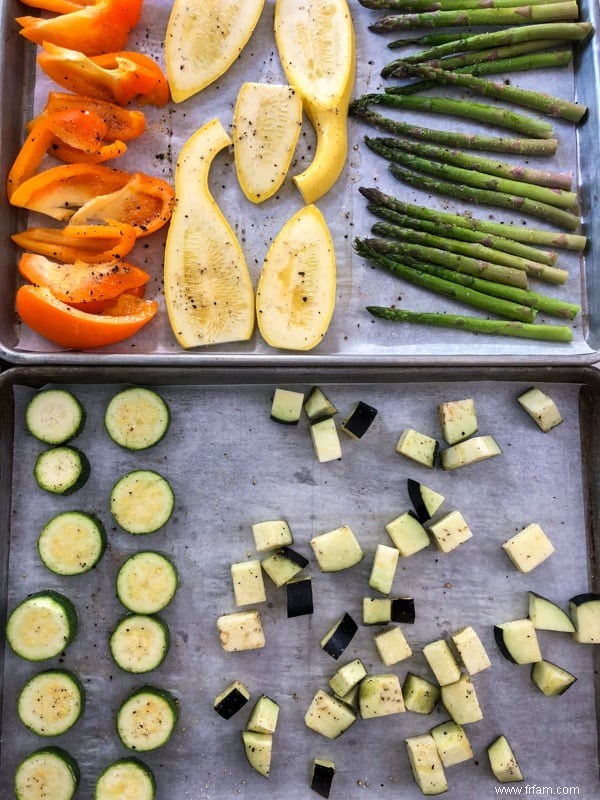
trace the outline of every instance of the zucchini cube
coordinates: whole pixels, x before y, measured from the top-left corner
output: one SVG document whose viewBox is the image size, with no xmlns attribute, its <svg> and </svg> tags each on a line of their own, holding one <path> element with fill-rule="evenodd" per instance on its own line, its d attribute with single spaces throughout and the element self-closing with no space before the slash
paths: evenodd
<svg viewBox="0 0 600 800">
<path fill-rule="evenodd" d="M 452 721 L 447 721 L 434 727 L 430 732 L 436 744 L 437 749 L 444 767 L 450 767 L 468 760 L 473 757 L 473 752 L 469 740 L 463 727 Z"/>
<path fill-rule="evenodd" d="M 421 523 L 411 511 L 407 511 L 386 524 L 385 528 L 393 543 L 402 557 L 408 557 L 425 548 L 430 544 L 429 536 L 426 530 Z"/>
<path fill-rule="evenodd" d="M 396 446 L 396 452 L 404 456 L 409 459 L 429 468 L 433 468 L 437 455 L 439 447 L 438 442 L 432 438 L 409 427 L 402 432 Z"/>
<path fill-rule="evenodd" d="M 431 734 L 421 734 L 405 739 L 405 743 L 414 780 L 422 793 L 427 796 L 441 794 L 448 790 L 448 785 L 439 753 L 435 742 Z"/>
<path fill-rule="evenodd" d="M 236 612 L 220 616 L 217 620 L 217 627 L 222 647 L 225 651 L 232 652 L 263 648 L 265 644 L 265 638 L 258 610 Z"/>
<path fill-rule="evenodd" d="M 556 551 L 548 537 L 537 523 L 532 523 L 503 543 L 502 547 L 516 568 L 522 573 L 529 573 Z"/>
<path fill-rule="evenodd" d="M 447 553 L 463 544 L 471 538 L 473 534 L 463 516 L 459 511 L 452 511 L 445 515 L 435 522 L 429 525 L 428 529 L 432 536 L 439 551 Z"/>
<path fill-rule="evenodd" d="M 406 709 L 413 712 L 427 715 L 431 713 L 441 697 L 440 688 L 431 682 L 421 676 L 408 672 L 405 678 L 402 689 Z"/>
<path fill-rule="evenodd" d="M 336 739 L 350 727 L 357 719 L 356 713 L 345 703 L 321 690 L 317 690 L 305 715 L 304 722 L 308 728 L 330 739 Z"/>
<path fill-rule="evenodd" d="M 376 550 L 369 579 L 369 587 L 384 594 L 389 594 L 392 588 L 400 552 L 395 548 L 380 544 L 378 544 Z"/>
<path fill-rule="evenodd" d="M 322 572 L 334 572 L 343 570 L 354 566 L 360 562 L 365 555 L 357 539 L 349 526 L 345 525 L 313 537 L 310 542 L 318 564 Z"/>
<path fill-rule="evenodd" d="M 470 626 L 466 626 L 452 634 L 452 641 L 457 650 L 467 672 L 471 675 L 477 674 L 491 666 L 491 662 L 483 644 L 480 639 L 476 631 Z"/>
<path fill-rule="evenodd" d="M 241 606 L 263 602 L 266 600 L 266 596 L 260 560 L 252 560 L 245 562 L 238 562 L 231 565 L 231 573 L 236 606 Z"/>
<path fill-rule="evenodd" d="M 293 544 L 293 537 L 287 521 L 283 520 L 269 520 L 253 524 L 252 529 L 256 550 L 261 552 Z"/>
<path fill-rule="evenodd" d="M 359 711 L 362 719 L 366 719 L 380 717 L 402 713 L 406 711 L 403 699 L 401 686 L 397 675 L 390 673 L 366 676 L 361 682 L 359 690 Z"/>
<path fill-rule="evenodd" d="M 408 658 L 412 655 L 412 650 L 400 627 L 396 626 L 375 635 L 374 640 L 376 648 L 381 659 L 386 666 L 390 666 Z"/>
<path fill-rule="evenodd" d="M 423 653 L 434 675 L 440 686 L 442 686 L 453 683 L 459 679 L 461 675 L 460 668 L 453 655 L 447 642 L 443 639 L 439 639 L 426 644 L 423 648 Z"/>
<path fill-rule="evenodd" d="M 543 432 L 547 432 L 562 422 L 562 416 L 556 404 L 552 398 L 538 388 L 532 387 L 517 398 L 520 405 L 536 423 Z"/>
</svg>

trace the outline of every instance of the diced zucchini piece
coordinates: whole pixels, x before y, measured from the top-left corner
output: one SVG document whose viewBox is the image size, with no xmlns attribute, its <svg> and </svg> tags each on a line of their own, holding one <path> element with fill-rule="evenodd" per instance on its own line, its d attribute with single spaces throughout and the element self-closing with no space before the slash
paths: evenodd
<svg viewBox="0 0 600 800">
<path fill-rule="evenodd" d="M 320 641 L 320 646 L 330 655 L 337 660 L 348 646 L 356 633 L 358 629 L 357 624 L 348 613 L 344 613 L 344 615 L 334 624 Z"/>
<path fill-rule="evenodd" d="M 50 448 L 42 452 L 37 456 L 34 467 L 34 476 L 39 488 L 47 492 L 64 496 L 72 494 L 81 488 L 88 480 L 90 473 L 90 464 L 85 454 L 79 449 L 69 445 L 63 445 Z"/>
<path fill-rule="evenodd" d="M 562 417 L 556 404 L 552 398 L 538 388 L 532 387 L 517 398 L 520 405 L 536 423 L 543 432 L 547 432 L 562 422 Z"/>
<path fill-rule="evenodd" d="M 52 798 L 52 800 L 72 800 L 76 793 L 80 780 L 80 771 L 76 760 L 64 749 L 54 746 L 39 749 L 29 755 L 20 762 L 15 771 L 14 788 L 16 800 L 40 800 L 40 798 Z"/>
<path fill-rule="evenodd" d="M 316 758 L 313 761 L 311 781 L 311 789 L 324 798 L 329 798 L 333 779 L 335 775 L 335 763 L 331 760 Z"/>
<path fill-rule="evenodd" d="M 443 504 L 445 497 L 441 494 L 419 482 L 410 478 L 407 481 L 408 494 L 411 501 L 417 518 L 423 524 L 430 520 Z"/>
<path fill-rule="evenodd" d="M 429 468 L 433 468 L 438 452 L 439 446 L 436 440 L 411 428 L 404 430 L 401 434 L 396 446 L 396 452 L 404 456 L 409 459 Z"/>
<path fill-rule="evenodd" d="M 236 605 L 241 606 L 263 602 L 266 600 L 266 596 L 260 559 L 256 559 L 244 562 L 238 562 L 231 565 L 231 574 Z"/>
<path fill-rule="evenodd" d="M 340 440 L 335 421 L 332 416 L 310 424 L 310 430 L 314 451 L 318 461 L 323 463 L 342 459 L 342 452 Z"/>
<path fill-rule="evenodd" d="M 312 581 L 310 577 L 301 577 L 291 580 L 286 584 L 287 606 L 287 617 L 291 618 L 308 614 L 312 614 L 314 609 L 313 602 Z"/>
<path fill-rule="evenodd" d="M 377 598 L 363 597 L 362 605 L 363 613 L 363 624 L 368 625 L 379 625 L 386 624 L 391 621 L 391 598 Z"/>
<path fill-rule="evenodd" d="M 232 652 L 263 648 L 265 644 L 265 638 L 258 610 L 248 610 L 220 616 L 217 620 L 217 627 L 222 647 L 225 651 Z"/>
<path fill-rule="evenodd" d="M 352 438 L 359 439 L 367 432 L 377 415 L 377 410 L 371 406 L 361 401 L 359 401 L 350 414 L 341 424 L 341 430 Z"/>
<path fill-rule="evenodd" d="M 421 676 L 408 672 L 406 675 L 402 688 L 404 702 L 407 710 L 413 712 L 427 715 L 431 713 L 441 697 L 440 688 L 431 682 Z"/>
<path fill-rule="evenodd" d="M 245 685 L 237 679 L 230 684 L 221 692 L 216 697 L 213 705 L 216 712 L 225 719 L 229 719 L 245 706 L 250 698 L 250 693 Z"/>
<path fill-rule="evenodd" d="M 103 524 L 93 515 L 79 511 L 68 511 L 56 515 L 45 524 L 38 538 L 37 548 L 39 556 L 46 567 L 53 572 L 60 575 L 75 575 L 84 573 L 94 568 L 106 550 L 106 534 Z"/>
<path fill-rule="evenodd" d="M 84 425 L 86 416 L 85 411 L 79 400 L 70 391 L 60 388 L 40 390 L 28 403 L 25 413 L 25 424 L 28 432 L 38 440 L 50 445 L 59 445 L 64 444 L 77 436 L 81 431 Z"/>
<path fill-rule="evenodd" d="M 412 655 L 412 651 L 401 628 L 397 626 L 395 626 L 373 636 L 376 648 L 381 659 L 386 666 L 390 666 L 408 658 Z"/>
<path fill-rule="evenodd" d="M 527 573 L 533 570 L 554 553 L 555 549 L 552 543 L 548 537 L 537 523 L 532 523 L 513 536 L 501 545 L 516 568 L 523 573 Z"/>
<path fill-rule="evenodd" d="M 61 653 L 75 638 L 78 626 L 77 612 L 71 601 L 63 595 L 52 590 L 47 590 L 32 594 L 18 604 L 10 614 L 6 627 L 6 638 L 11 648 L 18 656 L 29 661 L 39 661 L 55 657 Z"/>
<path fill-rule="evenodd" d="M 501 783 L 522 781 L 524 778 L 515 755 L 508 741 L 504 735 L 500 735 L 488 746 L 487 751 L 491 769 L 494 775 Z"/>
<path fill-rule="evenodd" d="M 39 673 L 28 680 L 18 696 L 17 710 L 20 721 L 35 734 L 41 736 L 57 736 L 63 734 L 75 724 L 83 711 L 85 693 L 82 683 L 72 672 L 61 669 L 50 669 Z"/>
<path fill-rule="evenodd" d="M 441 687 L 441 699 L 443 704 L 452 720 L 459 725 L 463 725 L 481 720 L 483 716 L 476 692 L 470 676 L 466 675 L 462 675 L 456 682 Z"/>
<path fill-rule="evenodd" d="M 471 675 L 477 674 L 491 666 L 491 662 L 483 644 L 476 631 L 470 626 L 466 626 L 452 634 L 451 638 L 460 656 L 466 670 Z"/>
<path fill-rule="evenodd" d="M 576 628 L 567 613 L 554 602 L 530 590 L 528 594 L 529 606 L 528 615 L 534 626 L 538 630 L 548 630 L 573 633 Z"/>
<path fill-rule="evenodd" d="M 127 798 L 134 798 L 134 800 L 154 800 L 155 796 L 156 786 L 154 775 L 148 766 L 140 760 L 134 757 L 127 757 L 119 759 L 108 766 L 99 777 L 96 783 L 94 795 L 94 800 L 123 800 Z"/>
<path fill-rule="evenodd" d="M 114 442 L 126 449 L 137 451 L 147 449 L 155 445 L 164 438 L 170 424 L 170 411 L 164 399 L 155 391 L 145 387 L 128 387 L 118 392 L 109 402 L 105 412 L 104 422 L 107 433 Z"/>
<path fill-rule="evenodd" d="M 386 524 L 386 530 L 399 553 L 403 557 L 408 557 L 425 548 L 430 544 L 429 536 L 426 530 L 421 523 L 411 511 L 407 511 Z"/>
<path fill-rule="evenodd" d="M 262 568 L 269 577 L 278 588 L 284 585 L 298 574 L 309 562 L 304 556 L 288 547 L 282 547 L 276 552 L 262 560 Z"/>
<path fill-rule="evenodd" d="M 486 435 L 471 438 L 456 444 L 440 451 L 440 457 L 441 465 L 444 470 L 449 471 L 482 461 L 498 455 L 502 453 L 501 449 L 492 435 Z"/>
<path fill-rule="evenodd" d="M 274 733 L 277 727 L 280 705 L 263 693 L 257 700 L 251 713 L 246 726 L 246 730 L 262 733 Z"/>
<path fill-rule="evenodd" d="M 273 741 L 273 735 L 270 733 L 263 733 L 247 730 L 243 730 L 241 734 L 244 747 L 245 754 L 249 764 L 254 770 L 265 777 L 269 778 L 272 757 Z"/>
<path fill-rule="evenodd" d="M 460 668 L 453 655 L 447 642 L 443 639 L 440 639 L 427 643 L 423 648 L 423 653 L 440 686 L 442 686 L 456 682 L 460 678 L 461 674 Z"/>
<path fill-rule="evenodd" d="M 283 520 L 270 520 L 252 524 L 252 529 L 256 550 L 261 552 L 293 544 L 293 539 L 291 531 L 287 521 Z"/>
<path fill-rule="evenodd" d="M 304 402 L 304 410 L 310 422 L 314 423 L 326 418 L 333 417 L 337 412 L 337 408 L 331 401 L 320 387 L 314 386 L 310 391 Z"/>
<path fill-rule="evenodd" d="M 313 537 L 310 542 L 319 566 L 322 572 L 335 572 L 350 568 L 359 563 L 365 555 L 357 539 L 349 526 L 345 525 Z"/>
<path fill-rule="evenodd" d="M 273 395 L 270 415 L 271 419 L 283 424 L 294 425 L 298 424 L 302 411 L 304 400 L 304 393 L 281 388 L 276 388 Z"/>
<path fill-rule="evenodd" d="M 435 742 L 441 760 L 444 767 L 450 767 L 468 760 L 473 757 L 473 751 L 465 731 L 463 727 L 452 721 L 447 721 L 434 727 L 430 732 Z"/>
<path fill-rule="evenodd" d="M 304 717 L 305 725 L 312 730 L 330 739 L 335 739 L 347 730 L 357 719 L 355 712 L 345 703 L 321 690 L 317 690 Z"/>
<path fill-rule="evenodd" d="M 466 399 L 454 401 L 447 401 L 438 405 L 438 412 L 443 436 L 448 445 L 453 445 L 472 436 L 477 432 L 478 424 L 474 401 L 471 397 Z"/>
<path fill-rule="evenodd" d="M 416 783 L 423 795 L 430 796 L 441 794 L 448 790 L 448 785 L 442 763 L 434 740 L 431 734 L 422 734 L 406 738 L 405 742 L 413 776 Z"/>
<path fill-rule="evenodd" d="M 342 698 L 348 694 L 367 674 L 367 670 L 361 660 L 357 658 L 350 662 L 339 668 L 329 681 L 329 685 L 332 690 L 338 697 Z"/>
<path fill-rule="evenodd" d="M 176 699 L 168 690 L 153 686 L 144 686 L 135 690 L 126 698 L 117 711 L 117 731 L 122 744 L 127 748 L 138 752 L 142 752 L 154 750 L 166 744 L 172 734 L 178 719 L 178 705 Z"/>
<path fill-rule="evenodd" d="M 168 605 L 174 596 L 178 585 L 178 575 L 176 567 L 169 558 L 158 552 L 149 550 L 135 552 L 122 564 L 117 575 L 116 587 L 119 600 L 130 611 L 141 614 L 151 614 L 159 612 Z"/>
<path fill-rule="evenodd" d="M 575 626 L 575 631 L 573 638 L 576 642 L 593 644 L 600 643 L 600 595 L 593 593 L 583 593 L 571 598 L 569 602 L 572 620 Z"/>
<path fill-rule="evenodd" d="M 375 675 L 369 675 L 361 681 L 359 691 L 359 710 L 362 719 L 366 719 L 398 714 L 406 711 L 400 683 L 397 675 L 390 673 L 383 673 Z"/>
<path fill-rule="evenodd" d="M 437 548 L 443 553 L 447 553 L 463 544 L 471 538 L 473 534 L 463 516 L 459 511 L 452 511 L 445 515 L 435 522 L 431 523 L 428 528 L 434 539 Z"/>
<path fill-rule="evenodd" d="M 170 642 L 169 629 L 165 622 L 155 616 L 130 614 L 120 620 L 111 635 L 109 642 L 110 652 L 116 664 L 125 671 L 139 674 L 148 672 L 159 667 L 168 653 Z"/>
<path fill-rule="evenodd" d="M 384 594 L 389 594 L 392 587 L 396 571 L 398 560 L 400 554 L 398 549 L 384 545 L 378 544 L 376 550 L 369 579 L 369 587 Z"/>
<path fill-rule="evenodd" d="M 517 664 L 526 664 L 541 661 L 542 657 L 535 629 L 530 619 L 517 619 L 503 623 L 494 626 L 494 632 L 495 640 L 502 654 L 510 661 Z"/>
<path fill-rule="evenodd" d="M 533 682 L 545 695 L 550 696 L 562 695 L 577 680 L 575 676 L 570 673 L 566 670 L 551 662 L 545 660 L 541 660 L 532 664 L 531 677 Z"/>
<path fill-rule="evenodd" d="M 127 532 L 133 534 L 146 534 L 155 532 L 164 526 L 170 518 L 174 510 L 175 500 L 173 491 L 167 479 L 155 471 L 142 469 L 129 472 L 119 479 L 112 488 L 110 499 L 110 509 L 117 523 Z"/>
</svg>

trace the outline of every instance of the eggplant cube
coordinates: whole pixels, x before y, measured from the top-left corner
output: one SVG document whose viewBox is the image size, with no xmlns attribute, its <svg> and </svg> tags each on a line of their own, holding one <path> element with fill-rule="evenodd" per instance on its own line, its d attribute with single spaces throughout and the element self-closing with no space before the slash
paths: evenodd
<svg viewBox="0 0 600 800">
<path fill-rule="evenodd" d="M 252 531 L 255 543 L 256 551 L 261 552 L 281 547 L 292 544 L 293 540 L 292 533 L 286 520 L 267 520 L 252 525 Z"/>
<path fill-rule="evenodd" d="M 276 729 L 279 715 L 279 705 L 266 695 L 261 695 L 256 702 L 248 720 L 246 727 L 247 730 L 259 733 L 274 733 Z"/>
<path fill-rule="evenodd" d="M 263 559 L 261 563 L 264 571 L 269 577 L 277 588 L 279 588 L 284 585 L 298 574 L 304 567 L 308 565 L 308 560 L 304 556 L 288 547 L 284 547 Z"/>
<path fill-rule="evenodd" d="M 348 646 L 352 640 L 358 629 L 357 624 L 348 613 L 345 613 L 329 630 L 321 640 L 320 645 L 327 653 L 337 660 Z"/>
<path fill-rule="evenodd" d="M 350 568 L 359 563 L 364 556 L 363 550 L 350 527 L 345 525 L 325 533 L 313 537 L 310 543 L 319 566 L 322 572 L 335 572 Z"/>
<path fill-rule="evenodd" d="M 317 690 L 303 719 L 308 728 L 330 739 L 335 739 L 347 730 L 357 719 L 355 712 L 345 703 L 321 690 Z"/>
<path fill-rule="evenodd" d="M 446 471 L 453 470 L 473 464 L 501 454 L 501 449 L 493 436 L 489 435 L 472 437 L 440 451 L 440 460 L 442 468 Z"/>
<path fill-rule="evenodd" d="M 444 639 L 439 639 L 426 644 L 423 648 L 423 653 L 433 673 L 440 686 L 442 686 L 453 683 L 459 679 L 461 675 L 460 669 L 447 643 Z"/>
<path fill-rule="evenodd" d="M 442 763 L 444 767 L 450 767 L 468 760 L 473 757 L 473 751 L 465 731 L 463 727 L 452 721 L 447 721 L 434 727 L 430 732 L 436 744 Z"/>
<path fill-rule="evenodd" d="M 381 659 L 386 666 L 390 666 L 408 658 L 412 655 L 412 650 L 400 627 L 396 626 L 375 635 L 374 640 L 376 648 Z"/>
<path fill-rule="evenodd" d="M 415 620 L 415 609 L 414 598 L 410 597 L 397 597 L 392 599 L 391 608 L 391 621 L 404 623 L 413 624 Z"/>
<path fill-rule="evenodd" d="M 596 644 L 600 643 L 600 594 L 590 593 L 584 593 L 571 598 L 569 602 L 572 617 L 575 628 L 575 632 L 573 636 L 574 641 L 587 644 Z"/>
<path fill-rule="evenodd" d="M 377 598 L 363 597 L 362 605 L 363 613 L 363 625 L 385 625 L 391 621 L 391 606 L 392 602 L 390 598 Z"/>
<path fill-rule="evenodd" d="M 305 615 L 313 613 L 313 603 L 312 582 L 310 577 L 302 577 L 291 581 L 286 584 L 287 600 L 287 614 L 288 618 Z"/>
<path fill-rule="evenodd" d="M 377 415 L 377 410 L 371 406 L 361 401 L 359 401 L 349 416 L 343 422 L 341 426 L 341 430 L 352 438 L 359 439 L 367 432 Z"/>
<path fill-rule="evenodd" d="M 449 445 L 453 445 L 473 435 L 477 432 L 478 426 L 474 400 L 471 398 L 460 400 L 443 402 L 438 407 L 438 412 L 443 435 L 444 439 Z"/>
<path fill-rule="evenodd" d="M 329 685 L 332 690 L 338 697 L 342 698 L 348 694 L 367 674 L 367 670 L 361 660 L 357 658 L 338 669 L 329 681 Z"/>
<path fill-rule="evenodd" d="M 280 388 L 276 388 L 273 396 L 271 410 L 271 419 L 282 424 L 293 425 L 297 425 L 301 416 L 304 400 L 304 393 Z"/>
<path fill-rule="evenodd" d="M 466 626 L 452 634 L 451 638 L 460 656 L 466 670 L 471 675 L 477 674 L 491 666 L 491 662 L 483 644 L 476 631 L 470 626 Z"/>
<path fill-rule="evenodd" d="M 246 757 L 250 766 L 260 774 L 268 778 L 271 764 L 273 744 L 273 735 L 270 733 L 263 733 L 247 730 L 243 730 L 241 734 Z"/>
<path fill-rule="evenodd" d="M 429 535 L 421 523 L 412 512 L 407 511 L 385 525 L 386 530 L 392 541 L 402 557 L 408 557 L 427 547 L 430 543 Z"/>
<path fill-rule="evenodd" d="M 517 619 L 503 623 L 494 626 L 494 634 L 496 642 L 501 652 L 507 660 L 517 664 L 526 664 L 541 661 L 542 657 L 535 629 L 530 619 Z"/>
<path fill-rule="evenodd" d="M 522 573 L 529 573 L 556 551 L 548 537 L 537 523 L 532 523 L 503 543 L 502 547 L 516 568 Z"/>
<path fill-rule="evenodd" d="M 265 644 L 265 638 L 259 613 L 255 610 L 249 610 L 220 616 L 217 620 L 217 627 L 222 647 L 225 651 L 232 652 L 263 648 Z"/>
<path fill-rule="evenodd" d="M 482 720 L 483 716 L 475 688 L 469 675 L 463 675 L 455 682 L 441 687 L 441 700 L 449 715 L 452 720 L 459 725 L 463 725 Z"/>
<path fill-rule="evenodd" d="M 448 785 L 439 753 L 434 739 L 431 734 L 421 734 L 404 739 L 413 776 L 416 783 L 423 795 L 430 796 L 441 794 L 448 790 Z"/>
<path fill-rule="evenodd" d="M 408 493 L 418 520 L 423 524 L 433 517 L 445 501 L 445 497 L 438 492 L 411 478 L 407 478 L 407 485 Z"/>
<path fill-rule="evenodd" d="M 541 692 L 547 696 L 555 696 L 564 694 L 571 685 L 577 680 L 575 676 L 570 673 L 566 670 L 549 661 L 543 660 L 533 663 L 531 671 L 531 678 L 534 684 L 539 688 Z"/>
<path fill-rule="evenodd" d="M 335 763 L 330 760 L 315 758 L 313 764 L 311 783 L 311 789 L 324 798 L 329 798 L 333 779 L 335 774 Z"/>
<path fill-rule="evenodd" d="M 362 719 L 381 717 L 406 712 L 400 683 L 397 675 L 390 673 L 366 676 L 360 683 L 359 696 L 359 710 Z"/>
<path fill-rule="evenodd" d="M 323 463 L 342 459 L 342 452 L 341 445 L 335 421 L 332 416 L 310 425 L 310 430 L 314 451 L 318 461 Z"/>
<path fill-rule="evenodd" d="M 491 769 L 494 775 L 500 783 L 523 781 L 524 778 L 515 755 L 508 741 L 504 735 L 500 735 L 488 746 L 487 751 Z"/>
<path fill-rule="evenodd" d="M 322 389 L 315 385 L 310 391 L 304 403 L 304 410 L 310 422 L 313 423 L 337 415 L 337 409 Z"/>
<path fill-rule="evenodd" d="M 421 676 L 408 672 L 405 678 L 402 690 L 406 709 L 413 712 L 427 715 L 431 713 L 436 705 L 439 701 L 441 696 L 440 688 L 431 682 Z"/>
<path fill-rule="evenodd" d="M 384 594 L 389 594 L 393 584 L 400 552 L 395 548 L 380 544 L 378 544 L 376 550 L 369 579 L 369 587 Z"/>
<path fill-rule="evenodd" d="M 396 452 L 417 463 L 429 468 L 433 468 L 437 455 L 439 447 L 438 442 L 434 439 L 425 434 L 419 432 L 409 427 L 402 432 L 396 446 Z"/>
<path fill-rule="evenodd" d="M 547 432 L 562 422 L 562 417 L 558 408 L 554 400 L 538 388 L 533 387 L 528 390 L 518 397 L 518 401 L 521 406 L 529 415 L 543 432 Z"/>
<path fill-rule="evenodd" d="M 266 596 L 260 560 L 251 560 L 251 561 L 235 563 L 231 565 L 231 573 L 233 585 L 236 606 L 241 606 L 263 602 L 266 600 Z"/>
<path fill-rule="evenodd" d="M 571 633 L 575 633 L 575 627 L 568 614 L 554 602 L 530 590 L 528 596 L 529 601 L 528 606 L 528 616 L 537 630 L 548 630 Z"/>
<path fill-rule="evenodd" d="M 447 553 L 463 544 L 471 538 L 473 534 L 463 516 L 459 511 L 451 511 L 435 522 L 429 525 L 429 531 L 432 535 L 439 551 Z"/>
<path fill-rule="evenodd" d="M 225 719 L 229 719 L 240 710 L 249 700 L 250 694 L 247 688 L 240 681 L 235 680 L 214 699 L 214 708 L 217 713 Z"/>
</svg>

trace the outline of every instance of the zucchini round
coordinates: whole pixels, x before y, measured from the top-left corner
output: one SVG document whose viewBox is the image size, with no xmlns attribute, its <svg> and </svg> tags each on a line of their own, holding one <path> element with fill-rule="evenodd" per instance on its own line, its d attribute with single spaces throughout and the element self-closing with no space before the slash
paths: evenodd
<svg viewBox="0 0 600 800">
<path fill-rule="evenodd" d="M 28 432 L 38 440 L 51 445 L 58 445 L 63 444 L 77 436 L 83 428 L 86 416 L 85 411 L 79 400 L 68 390 L 55 388 L 42 390 L 35 395 L 29 403 L 25 412 L 25 424 Z"/>
<path fill-rule="evenodd" d="M 155 778 L 150 768 L 140 760 L 134 757 L 126 757 L 118 760 L 109 765 L 102 773 L 96 782 L 94 794 L 94 800 L 154 800 L 155 794 Z"/>
<path fill-rule="evenodd" d="M 160 611 L 167 606 L 172 599 L 177 589 L 178 583 L 178 575 L 175 565 L 165 556 L 155 551 L 141 551 L 132 555 L 124 562 L 119 570 L 116 581 L 117 595 L 121 603 L 132 612 L 139 614 L 152 614 Z"/>
<path fill-rule="evenodd" d="M 18 766 L 15 772 L 14 784 L 15 796 L 18 800 L 44 800 L 48 798 L 55 800 L 72 800 L 77 790 L 80 779 L 80 772 L 76 760 L 66 751 L 58 747 L 46 747 L 35 751 L 26 757 Z"/>
<path fill-rule="evenodd" d="M 173 695 L 167 690 L 152 686 L 144 686 L 134 691 L 122 704 L 117 713 L 117 731 L 122 744 L 129 749 L 141 752 L 154 750 L 166 744 L 172 734 L 178 718 L 178 705 Z"/>
<path fill-rule="evenodd" d="M 116 664 L 125 671 L 133 673 L 145 673 L 158 668 L 166 656 L 170 642 L 169 629 L 166 623 L 159 618 L 147 615 L 131 614 L 120 620 L 110 637 L 109 644 L 111 654 Z"/>
<path fill-rule="evenodd" d="M 39 487 L 48 492 L 61 495 L 70 495 L 82 487 L 88 479 L 90 474 L 90 464 L 85 454 L 75 447 L 64 445 L 47 449 L 39 454 L 34 465 L 34 476 Z"/>
<path fill-rule="evenodd" d="M 117 523 L 126 531 L 133 534 L 142 534 L 153 533 L 165 525 L 173 513 L 174 505 L 174 496 L 173 491 L 168 481 L 158 473 L 151 470 L 137 470 L 125 474 L 113 487 L 110 499 L 110 509 Z"/>
<path fill-rule="evenodd" d="M 105 413 L 104 421 L 106 430 L 111 439 L 121 447 L 131 450 L 141 450 L 149 448 L 155 445 L 166 435 L 170 422 L 170 412 L 166 403 L 160 395 L 151 389 L 140 387 L 129 387 L 119 392 L 110 400 Z"/>
<path fill-rule="evenodd" d="M 75 724 L 81 715 L 84 705 L 84 689 L 79 679 L 71 672 L 61 669 L 49 669 L 37 674 L 26 683 L 20 693 L 17 703 L 17 712 L 22 723 L 34 733 L 40 736 L 57 736 L 63 734 Z"/>
<path fill-rule="evenodd" d="M 71 601 L 63 595 L 51 589 L 33 594 L 26 598 L 14 608 L 9 617 L 6 628 L 6 638 L 13 651 L 22 658 L 31 661 L 40 661 L 57 656 L 72 642 L 77 632 L 77 612 Z"/>
<path fill-rule="evenodd" d="M 74 575 L 84 573 L 96 566 L 106 549 L 106 534 L 103 524 L 91 514 L 79 511 L 67 511 L 59 514 L 49 520 L 43 528 L 38 539 L 38 553 L 45 566 L 54 573 L 62 575 Z"/>
</svg>

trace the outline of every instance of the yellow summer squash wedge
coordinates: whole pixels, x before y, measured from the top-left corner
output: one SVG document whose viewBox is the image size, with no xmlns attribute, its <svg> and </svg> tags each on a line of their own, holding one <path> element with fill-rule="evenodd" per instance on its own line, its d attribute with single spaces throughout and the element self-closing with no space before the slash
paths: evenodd
<svg viewBox="0 0 600 800">
<path fill-rule="evenodd" d="M 245 196 L 254 203 L 260 203 L 274 195 L 281 186 L 289 170 L 302 125 L 302 100 L 294 88 L 288 85 L 245 82 L 240 89 L 234 110 L 233 127 L 234 154 L 237 177 Z"/>
<path fill-rule="evenodd" d="M 209 191 L 208 176 L 212 161 L 220 151 L 231 144 L 231 140 L 218 119 L 213 119 L 193 134 L 183 146 L 177 162 L 175 177 L 175 205 L 167 236 L 164 265 L 165 299 L 171 327 L 178 342 L 184 348 L 247 340 L 252 336 L 254 325 L 254 294 L 246 262 L 239 241 Z"/>
<path fill-rule="evenodd" d="M 352 19 L 346 0 L 275 0 L 275 40 L 286 79 L 300 94 L 304 108 L 316 132 L 317 144 L 313 161 L 304 171 L 293 178 L 306 203 L 314 203 L 334 185 L 345 165 L 347 157 L 347 126 L 348 108 L 354 82 L 355 66 L 355 45 Z"/>
<path fill-rule="evenodd" d="M 312 349 L 321 342 L 327 331 L 334 311 L 336 287 L 336 263 L 333 243 L 324 217 L 316 206 L 308 204 L 287 221 L 274 240 L 266 256 L 257 288 L 256 305 L 258 326 L 261 334 L 268 344 L 277 348 L 302 351 Z"/>
<path fill-rule="evenodd" d="M 181 102 L 205 88 L 224 74 L 240 54 L 250 38 L 262 13 L 265 0 L 175 0 L 171 10 L 166 32 L 165 49 L 166 73 L 173 101 Z"/>
</svg>

